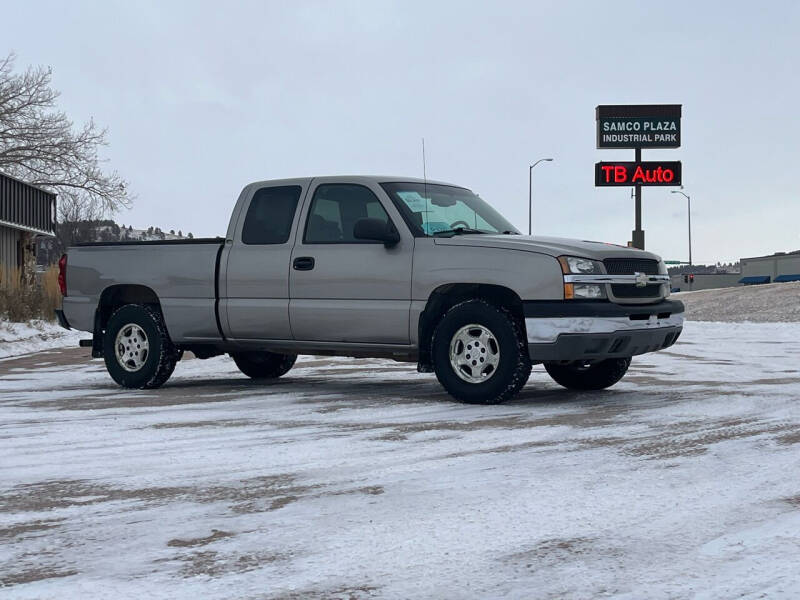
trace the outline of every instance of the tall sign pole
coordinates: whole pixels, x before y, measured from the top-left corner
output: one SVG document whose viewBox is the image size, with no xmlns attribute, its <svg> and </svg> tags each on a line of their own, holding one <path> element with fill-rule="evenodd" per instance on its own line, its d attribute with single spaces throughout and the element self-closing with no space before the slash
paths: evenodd
<svg viewBox="0 0 800 600">
<path fill-rule="evenodd" d="M 681 105 L 601 105 L 596 107 L 597 137 L 597 148 L 631 148 L 635 150 L 634 162 L 600 162 L 595 164 L 595 185 L 599 187 L 610 186 L 633 186 L 635 195 L 635 228 L 632 232 L 632 246 L 645 250 L 645 235 L 642 226 L 642 186 L 681 186 L 682 167 L 680 162 L 642 162 L 642 148 L 678 148 L 681 144 Z"/>
<path fill-rule="evenodd" d="M 632 241 L 633 247 L 643 250 L 645 249 L 645 241 L 644 232 L 642 229 L 642 185 L 640 184 L 635 186 L 635 228 L 632 234 Z M 641 148 L 635 148 L 635 164 L 641 164 Z"/>
</svg>

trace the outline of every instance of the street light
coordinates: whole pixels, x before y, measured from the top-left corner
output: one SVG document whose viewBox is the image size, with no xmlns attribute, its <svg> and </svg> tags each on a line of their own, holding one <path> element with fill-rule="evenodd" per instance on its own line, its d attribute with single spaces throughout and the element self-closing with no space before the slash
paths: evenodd
<svg viewBox="0 0 800 600">
<path fill-rule="evenodd" d="M 690 196 L 682 191 L 678 190 L 672 190 L 671 193 L 677 193 L 683 195 L 687 200 L 688 226 L 689 255 L 689 266 L 692 266 L 692 249 L 691 226 L 691 201 Z"/>
<path fill-rule="evenodd" d="M 531 235 L 532 233 L 532 171 L 535 166 L 542 162 L 548 162 L 553 161 L 553 158 L 543 158 L 538 160 L 529 166 L 529 229 L 528 234 Z"/>
</svg>

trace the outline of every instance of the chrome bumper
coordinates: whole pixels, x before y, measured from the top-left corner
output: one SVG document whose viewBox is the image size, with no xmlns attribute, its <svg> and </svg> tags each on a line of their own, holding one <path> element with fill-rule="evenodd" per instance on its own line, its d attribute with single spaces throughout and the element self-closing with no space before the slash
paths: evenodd
<svg viewBox="0 0 800 600">
<path fill-rule="evenodd" d="M 683 312 L 663 318 L 659 318 L 657 314 L 650 315 L 645 319 L 638 319 L 632 320 L 630 316 L 610 317 L 565 317 L 543 318 L 525 318 L 528 343 L 554 343 L 561 334 L 597 334 L 676 327 L 682 327 L 684 321 Z"/>
<path fill-rule="evenodd" d="M 684 307 L 681 302 L 665 300 L 654 304 L 644 305 L 621 305 L 609 302 L 587 301 L 527 302 L 523 305 L 528 346 L 531 359 L 539 362 L 626 357 L 659 350 L 670 346 L 676 342 L 682 330 L 684 319 Z"/>
</svg>

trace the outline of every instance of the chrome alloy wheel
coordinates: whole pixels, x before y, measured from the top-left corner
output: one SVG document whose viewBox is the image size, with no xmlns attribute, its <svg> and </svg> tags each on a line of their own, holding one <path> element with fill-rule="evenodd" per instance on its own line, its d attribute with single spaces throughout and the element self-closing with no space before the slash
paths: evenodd
<svg viewBox="0 0 800 600">
<path fill-rule="evenodd" d="M 488 380 L 496 372 L 500 359 L 500 352 L 499 345 L 493 333 L 484 326 L 477 324 L 469 324 L 459 329 L 452 338 L 449 353 L 451 366 L 459 378 L 469 383 L 481 383 Z"/>
<path fill-rule="evenodd" d="M 144 330 L 138 324 L 130 323 L 121 328 L 118 333 L 115 340 L 115 352 L 118 363 L 127 371 L 134 372 L 140 370 L 145 363 L 149 354 L 149 344 L 147 336 Z"/>
</svg>

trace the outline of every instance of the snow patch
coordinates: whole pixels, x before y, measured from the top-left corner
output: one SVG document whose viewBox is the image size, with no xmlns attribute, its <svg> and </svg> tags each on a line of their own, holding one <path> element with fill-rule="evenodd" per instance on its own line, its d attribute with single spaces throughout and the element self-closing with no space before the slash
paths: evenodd
<svg viewBox="0 0 800 600">
<path fill-rule="evenodd" d="M 5 320 L 0 320 L 0 359 L 57 348 L 77 346 L 79 340 L 91 335 L 85 332 L 74 330 L 66 330 L 54 323 L 42 320 L 35 320 L 25 323 L 10 322 Z"/>
</svg>

